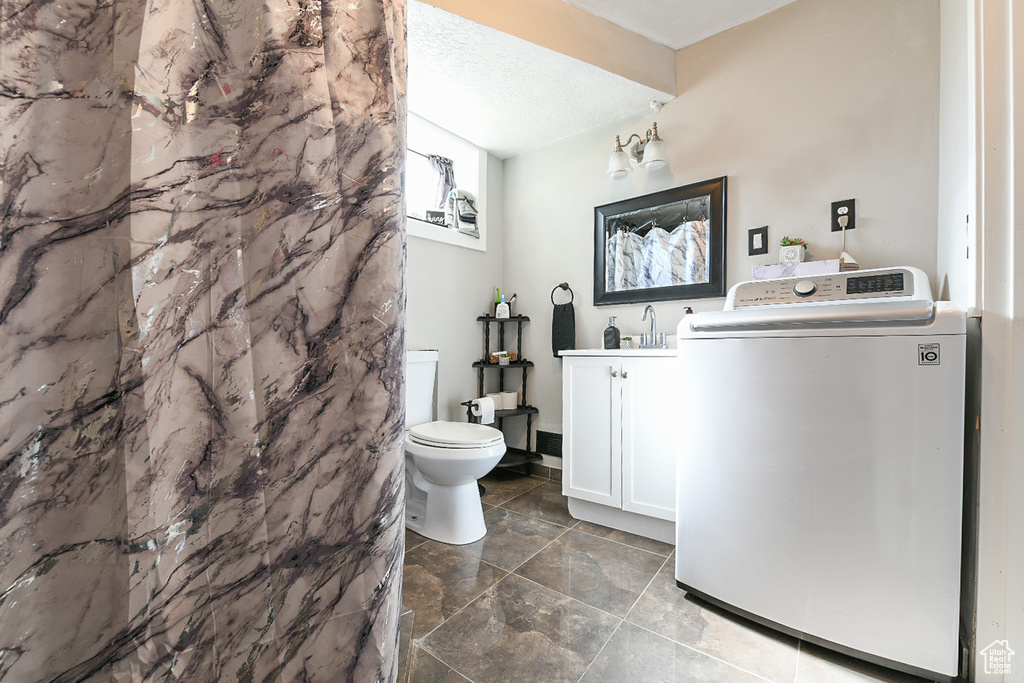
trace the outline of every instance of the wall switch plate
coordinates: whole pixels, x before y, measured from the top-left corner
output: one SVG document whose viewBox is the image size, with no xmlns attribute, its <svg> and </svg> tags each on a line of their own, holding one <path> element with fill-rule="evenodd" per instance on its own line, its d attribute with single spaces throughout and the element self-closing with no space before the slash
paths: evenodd
<svg viewBox="0 0 1024 683">
<path fill-rule="evenodd" d="M 748 255 L 768 254 L 768 226 L 765 226 L 748 230 Z"/>
<path fill-rule="evenodd" d="M 849 199 L 847 200 L 831 202 L 831 230 L 834 232 L 844 230 L 839 221 L 840 216 L 845 216 L 849 219 L 845 229 L 850 231 L 856 227 L 855 220 L 855 199 Z"/>
</svg>

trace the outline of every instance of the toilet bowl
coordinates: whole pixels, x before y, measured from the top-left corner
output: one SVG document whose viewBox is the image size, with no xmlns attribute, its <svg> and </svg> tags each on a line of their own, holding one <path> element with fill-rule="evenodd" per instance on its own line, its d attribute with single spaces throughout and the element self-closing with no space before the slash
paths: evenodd
<svg viewBox="0 0 1024 683">
<path fill-rule="evenodd" d="M 436 413 L 436 384 L 438 351 L 408 351 L 406 368 L 406 527 L 428 538 L 449 544 L 461 545 L 480 540 L 486 532 L 477 481 L 494 467 L 506 452 L 502 431 L 484 425 L 458 422 L 434 421 Z"/>
<path fill-rule="evenodd" d="M 406 435 L 406 527 L 428 538 L 449 544 L 460 545 L 475 542 L 487 534 L 477 481 L 498 463 L 506 449 L 502 433 L 496 429 L 479 424 L 446 422 L 431 422 L 411 427 Z"/>
</svg>

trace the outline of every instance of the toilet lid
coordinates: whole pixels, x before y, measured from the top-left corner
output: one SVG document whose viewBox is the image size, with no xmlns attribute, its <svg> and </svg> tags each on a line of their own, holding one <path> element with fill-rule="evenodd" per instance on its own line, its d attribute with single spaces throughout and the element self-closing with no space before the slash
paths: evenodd
<svg viewBox="0 0 1024 683">
<path fill-rule="evenodd" d="M 438 421 L 416 425 L 409 429 L 409 436 L 414 442 L 432 446 L 454 448 L 476 448 L 490 446 L 503 441 L 503 433 L 497 429 L 480 424 Z"/>
</svg>

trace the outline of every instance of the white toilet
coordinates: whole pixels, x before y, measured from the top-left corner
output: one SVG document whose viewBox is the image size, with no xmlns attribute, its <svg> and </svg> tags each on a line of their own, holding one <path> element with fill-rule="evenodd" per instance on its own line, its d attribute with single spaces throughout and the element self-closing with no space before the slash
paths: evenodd
<svg viewBox="0 0 1024 683">
<path fill-rule="evenodd" d="M 449 544 L 461 545 L 480 540 L 486 532 L 477 481 L 494 467 L 505 453 L 506 449 L 502 432 L 491 427 L 470 423 L 434 421 L 438 351 L 408 351 L 406 371 L 406 527 L 428 538 Z"/>
</svg>

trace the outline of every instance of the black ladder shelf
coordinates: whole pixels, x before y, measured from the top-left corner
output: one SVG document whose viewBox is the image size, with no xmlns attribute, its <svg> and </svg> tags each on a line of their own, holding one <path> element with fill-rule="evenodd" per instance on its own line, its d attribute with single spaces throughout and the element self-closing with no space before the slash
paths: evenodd
<svg viewBox="0 0 1024 683">
<path fill-rule="evenodd" d="M 496 467 L 515 467 L 542 460 L 542 456 L 533 449 L 532 424 L 533 416 L 539 413 L 538 409 L 528 403 L 527 394 L 528 370 L 535 366 L 532 362 L 523 358 L 522 349 L 523 325 L 531 320 L 527 316 L 518 315 L 507 318 L 499 318 L 489 315 L 477 316 L 478 321 L 483 322 L 483 353 L 482 360 L 473 363 L 472 367 L 478 370 L 478 396 L 484 396 L 485 372 L 489 369 L 498 369 L 498 392 L 505 391 L 506 384 L 505 371 L 522 370 L 521 399 L 516 409 L 496 409 L 495 414 L 498 429 L 502 431 L 504 418 L 526 416 L 526 449 L 509 448 Z M 516 361 L 503 365 L 489 362 L 491 351 L 491 323 L 497 324 L 497 351 L 505 351 L 505 324 L 516 324 Z M 468 410 L 471 423 L 479 421 Z"/>
</svg>

